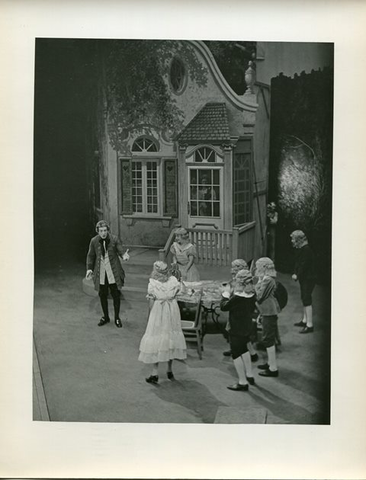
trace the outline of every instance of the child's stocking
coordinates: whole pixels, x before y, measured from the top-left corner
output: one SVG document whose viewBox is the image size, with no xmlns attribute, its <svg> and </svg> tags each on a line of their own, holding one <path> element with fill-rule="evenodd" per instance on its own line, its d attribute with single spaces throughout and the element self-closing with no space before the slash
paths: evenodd
<svg viewBox="0 0 366 480">
<path fill-rule="evenodd" d="M 251 357 L 249 352 L 245 352 L 241 357 L 243 361 L 245 367 L 246 377 L 253 377 L 252 366 Z"/>
<path fill-rule="evenodd" d="M 244 385 L 248 384 L 245 373 L 244 363 L 241 357 L 237 357 L 239 358 L 233 359 L 233 362 L 239 378 L 239 384 Z"/>
<path fill-rule="evenodd" d="M 256 354 L 256 350 L 255 350 L 253 345 L 252 342 L 248 342 L 247 345 L 247 347 L 249 351 L 250 355 L 254 355 Z"/>
<path fill-rule="evenodd" d="M 312 305 L 305 307 L 306 315 L 306 323 L 307 327 L 313 327 L 313 324 Z"/>
<path fill-rule="evenodd" d="M 152 372 L 152 376 L 157 376 L 158 374 L 158 363 L 154 363 L 153 366 Z"/>
<path fill-rule="evenodd" d="M 277 371 L 277 367 L 276 354 L 275 347 L 274 345 L 272 346 L 267 348 L 267 350 L 269 369 L 272 371 Z"/>
</svg>

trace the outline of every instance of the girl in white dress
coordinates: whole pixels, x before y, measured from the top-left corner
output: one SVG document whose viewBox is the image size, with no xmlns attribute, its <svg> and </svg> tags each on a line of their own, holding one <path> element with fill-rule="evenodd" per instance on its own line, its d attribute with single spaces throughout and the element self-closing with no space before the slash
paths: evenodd
<svg viewBox="0 0 366 480">
<path fill-rule="evenodd" d="M 168 362 L 167 375 L 168 379 L 173 380 L 174 376 L 172 370 L 172 365 L 173 359 L 178 359 L 182 360 L 186 358 L 186 342 L 182 331 L 180 311 L 175 297 L 180 290 L 181 285 L 175 277 L 170 275 L 167 264 L 160 261 L 155 261 L 148 287 L 148 297 L 152 304 L 149 315 L 147 327 L 144 335 L 140 343 L 140 349 L 139 360 L 147 364 L 152 364 L 152 374 L 145 380 L 149 383 L 158 384 L 158 366 L 160 362 Z"/>
</svg>

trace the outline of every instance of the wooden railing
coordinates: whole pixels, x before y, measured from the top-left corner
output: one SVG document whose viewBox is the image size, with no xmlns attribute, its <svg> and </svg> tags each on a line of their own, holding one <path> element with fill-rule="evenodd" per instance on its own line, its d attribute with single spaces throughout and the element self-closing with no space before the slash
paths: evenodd
<svg viewBox="0 0 366 480">
<path fill-rule="evenodd" d="M 253 222 L 247 223 L 239 227 L 234 227 L 233 232 L 233 250 L 235 258 L 240 258 L 244 259 L 248 262 L 254 259 L 254 255 L 255 247 L 254 243 L 255 241 L 255 227 L 256 223 L 254 220 Z"/>
<path fill-rule="evenodd" d="M 170 249 L 174 241 L 175 237 L 175 232 L 174 234 L 175 229 L 173 229 L 170 233 L 164 248 L 160 249 L 159 250 L 159 260 L 166 262 L 170 264 L 172 260 L 172 254 L 170 253 Z"/>
<path fill-rule="evenodd" d="M 233 259 L 238 258 L 243 258 L 248 261 L 253 259 L 254 244 L 255 222 L 251 222 L 240 227 L 236 227 L 232 230 L 218 230 L 191 228 L 186 228 L 190 236 L 190 241 L 197 247 L 197 263 L 202 264 L 218 266 L 225 266 L 230 264 Z M 171 263 L 171 257 L 170 248 L 174 241 L 174 231 L 172 231 L 169 236 L 164 248 L 159 250 L 159 259 L 166 262 Z"/>
<path fill-rule="evenodd" d="M 197 263 L 209 265 L 223 265 L 221 266 L 230 265 L 233 251 L 233 232 L 228 230 L 222 230 L 200 229 L 195 228 L 193 229 L 187 229 L 190 234 L 190 241 L 196 246 L 197 252 Z"/>
</svg>

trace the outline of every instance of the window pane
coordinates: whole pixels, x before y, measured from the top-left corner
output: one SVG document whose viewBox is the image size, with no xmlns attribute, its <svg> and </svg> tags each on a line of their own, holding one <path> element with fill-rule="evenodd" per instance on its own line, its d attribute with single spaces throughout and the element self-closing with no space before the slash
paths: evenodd
<svg viewBox="0 0 366 480">
<path fill-rule="evenodd" d="M 220 206 L 219 202 L 213 202 L 213 216 L 218 217 L 220 216 Z"/>
<path fill-rule="evenodd" d="M 212 190 L 212 199 L 215 200 L 220 200 L 220 190 L 218 186 L 217 187 L 213 187 Z"/>
<path fill-rule="evenodd" d="M 199 216 L 205 216 L 203 217 L 210 216 L 211 216 L 210 211 L 211 213 L 211 206 L 209 202 L 199 202 Z"/>
<path fill-rule="evenodd" d="M 201 153 L 198 149 L 197 151 L 196 149 L 194 157 L 194 161 L 198 163 L 202 162 L 203 160 Z"/>
<path fill-rule="evenodd" d="M 144 137 L 137 139 L 134 143 L 132 147 L 132 151 L 135 152 L 157 152 L 158 150 L 158 144 L 156 143 L 152 140 L 148 138 Z"/>
<path fill-rule="evenodd" d="M 219 185 L 220 183 L 220 174 L 219 170 L 216 170 L 216 169 L 212 171 L 213 177 L 213 184 L 215 185 Z"/>
<path fill-rule="evenodd" d="M 213 150 L 210 150 L 210 151 L 206 153 L 206 158 L 208 162 L 215 162 L 215 154 Z M 206 150 L 208 150 L 207 148 Z"/>
</svg>

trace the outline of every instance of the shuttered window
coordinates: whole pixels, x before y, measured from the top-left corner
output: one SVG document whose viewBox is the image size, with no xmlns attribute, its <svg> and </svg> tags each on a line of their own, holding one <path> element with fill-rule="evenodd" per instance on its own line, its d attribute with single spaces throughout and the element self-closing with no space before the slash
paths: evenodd
<svg viewBox="0 0 366 480">
<path fill-rule="evenodd" d="M 120 159 L 121 165 L 120 171 L 121 173 L 121 212 L 126 215 L 147 216 L 160 216 L 162 215 L 175 217 L 178 216 L 177 197 L 177 165 L 175 159 Z"/>
</svg>

